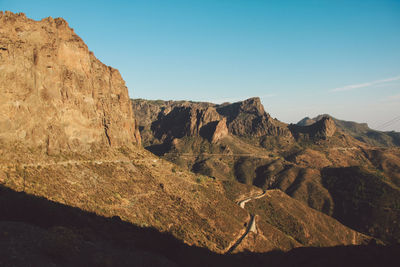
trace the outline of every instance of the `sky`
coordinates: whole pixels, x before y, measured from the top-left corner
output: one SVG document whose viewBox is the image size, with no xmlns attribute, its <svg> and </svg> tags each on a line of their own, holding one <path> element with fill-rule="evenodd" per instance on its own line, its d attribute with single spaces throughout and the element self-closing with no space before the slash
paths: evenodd
<svg viewBox="0 0 400 267">
<path fill-rule="evenodd" d="M 85 1 L 0 0 L 0 10 L 25 13 L 28 17 L 37 20 L 47 17 L 63 17 L 102 62 L 119 70 L 127 84 L 131 98 L 205 101 L 217 103 L 238 101 L 256 96 L 260 97 L 266 111 L 279 120 L 292 124 L 306 116 L 314 117 L 320 114 L 329 114 L 339 119 L 366 122 L 374 129 L 400 131 L 400 0 L 199 0 Z"/>
</svg>

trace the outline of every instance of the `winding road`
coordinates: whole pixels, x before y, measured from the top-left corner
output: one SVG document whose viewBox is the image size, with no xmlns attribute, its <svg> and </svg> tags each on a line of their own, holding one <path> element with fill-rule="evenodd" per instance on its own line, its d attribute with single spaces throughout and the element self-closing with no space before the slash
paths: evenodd
<svg viewBox="0 0 400 267">
<path fill-rule="evenodd" d="M 233 252 L 241 243 L 246 236 L 251 232 L 257 234 L 257 230 L 255 216 L 256 215 L 250 214 L 250 219 L 246 226 L 245 232 L 230 246 L 226 253 L 227 254 L 229 254 Z M 250 201 L 264 197 L 267 193 L 267 190 L 264 190 L 263 193 L 257 196 L 249 197 L 245 199 L 238 202 L 237 204 L 243 209 L 245 209 L 245 204 Z"/>
</svg>

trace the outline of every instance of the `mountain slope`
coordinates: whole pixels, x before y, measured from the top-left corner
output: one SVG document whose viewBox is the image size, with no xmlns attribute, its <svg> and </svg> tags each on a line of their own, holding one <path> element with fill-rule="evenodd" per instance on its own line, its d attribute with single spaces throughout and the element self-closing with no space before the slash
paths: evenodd
<svg viewBox="0 0 400 267">
<path fill-rule="evenodd" d="M 279 189 L 312 208 L 338 219 L 344 224 L 364 233 L 381 239 L 392 244 L 398 242 L 397 219 L 400 215 L 397 206 L 400 199 L 399 180 L 400 175 L 398 149 L 379 149 L 357 139 L 342 129 L 344 123 L 337 125 L 335 119 L 323 116 L 317 121 L 304 120 L 302 125 L 287 125 L 271 118 L 264 110 L 258 98 L 253 98 L 232 104 L 227 103 L 220 105 L 208 103 L 132 100 L 134 113 L 144 115 L 139 123 L 141 131 L 146 131 L 146 139 L 144 143 L 147 149 L 160 155 L 164 158 L 192 171 L 211 176 L 224 181 L 235 180 L 245 184 L 252 185 L 265 189 Z M 188 130 L 193 128 L 185 125 L 203 126 L 205 117 L 200 115 L 205 113 L 214 114 L 208 122 L 215 121 L 226 125 L 228 132 L 214 142 L 201 134 L 201 130 L 195 131 Z M 340 175 L 344 173 L 351 176 L 343 182 L 348 184 L 349 188 L 340 195 L 332 184 L 326 183 L 326 175 L 332 169 L 336 169 L 332 181 L 339 182 L 347 178 Z M 359 201 L 367 202 L 369 207 L 364 212 L 369 215 L 355 223 L 350 211 L 357 211 Z M 366 185 L 371 194 L 360 200 L 357 195 L 360 185 L 364 184 L 366 179 L 374 181 Z M 357 166 L 364 175 L 358 175 L 359 172 L 349 173 L 348 169 Z M 154 110 L 153 117 L 146 116 L 144 110 Z M 341 210 L 346 210 L 345 215 L 338 216 Z M 390 191 L 390 197 L 380 197 Z M 160 135 L 160 129 L 175 129 L 163 131 Z M 348 199 L 344 203 L 339 199 Z"/>
<path fill-rule="evenodd" d="M 400 146 L 400 133 L 392 131 L 390 132 L 386 132 L 374 130 L 368 127 L 367 123 L 358 123 L 350 121 L 340 120 L 333 117 L 327 114 L 323 114 L 311 119 L 307 117 L 299 121 L 296 125 L 303 126 L 307 126 L 319 121 L 324 118 L 331 118 L 339 129 L 357 139 L 365 143 L 375 146 L 391 147 L 392 146 Z"/>
</svg>

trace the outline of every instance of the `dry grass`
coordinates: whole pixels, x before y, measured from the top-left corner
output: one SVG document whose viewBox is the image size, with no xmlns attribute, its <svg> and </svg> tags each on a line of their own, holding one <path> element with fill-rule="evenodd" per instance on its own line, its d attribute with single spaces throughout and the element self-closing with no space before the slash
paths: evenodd
<svg viewBox="0 0 400 267">
<path fill-rule="evenodd" d="M 84 155 L 79 156 L 82 160 L 66 161 L 60 157 L 57 161 L 50 158 L 37 165 L 16 164 L 10 167 L 3 165 L 2 171 L 5 175 L 0 181 L 4 186 L 31 194 L 44 197 L 51 200 L 108 217 L 118 215 L 121 219 L 142 227 L 151 226 L 162 231 L 170 232 L 179 239 L 187 243 L 206 247 L 214 251 L 222 252 L 240 230 L 247 217 L 246 212 L 239 208 L 236 204 L 225 197 L 221 184 L 210 177 L 196 175 L 184 170 L 169 162 L 158 158 L 141 148 L 130 149 L 124 148 L 124 154 L 117 151 L 106 151 L 107 153 L 97 154 L 98 158 L 89 159 Z M 31 154 L 26 157 L 30 163 L 35 156 Z"/>
</svg>

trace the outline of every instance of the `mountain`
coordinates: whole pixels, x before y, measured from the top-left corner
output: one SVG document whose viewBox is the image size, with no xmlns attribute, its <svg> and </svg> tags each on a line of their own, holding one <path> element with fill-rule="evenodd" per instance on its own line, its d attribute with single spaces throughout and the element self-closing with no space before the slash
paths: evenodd
<svg viewBox="0 0 400 267">
<path fill-rule="evenodd" d="M 319 121 L 324 118 L 330 118 L 334 121 L 336 125 L 340 130 L 365 143 L 375 146 L 387 147 L 396 146 L 400 146 L 400 133 L 392 131 L 385 132 L 381 131 L 374 130 L 368 127 L 367 123 L 359 123 L 350 121 L 340 120 L 333 117 L 327 114 L 323 114 L 311 119 L 307 117 L 299 121 L 296 125 L 301 126 L 307 126 Z"/>
<path fill-rule="evenodd" d="M 1 60 L 0 87 L 1 94 L 0 107 L 2 111 L 0 119 L 0 139 L 3 144 L 9 146 L 17 142 L 25 147 L 42 150 L 48 153 L 58 153 L 64 150 L 71 151 L 88 150 L 92 147 L 100 147 L 128 145 L 135 143 L 140 143 L 140 135 L 136 129 L 128 94 L 125 84 L 118 71 L 101 63 L 68 25 L 66 21 L 60 18 L 54 19 L 48 18 L 38 22 L 26 18 L 23 14 L 15 15 L 6 13 L 1 16 L 0 45 Z"/>
<path fill-rule="evenodd" d="M 181 101 L 154 101 L 139 99 L 132 100 L 134 113 L 138 115 L 139 128 L 143 134 L 143 145 L 150 151 L 193 172 L 214 177 L 222 181 L 236 181 L 268 190 L 279 189 L 295 199 L 318 211 L 337 219 L 344 224 L 364 233 L 378 238 L 390 243 L 400 242 L 400 233 L 397 229 L 397 222 L 400 217 L 398 206 L 400 202 L 400 158 L 398 149 L 379 149 L 357 139 L 342 129 L 342 124 L 337 125 L 336 120 L 328 116 L 322 116 L 319 120 L 313 121 L 305 119 L 302 125 L 286 124 L 272 118 L 264 109 L 258 97 L 236 103 L 225 103 L 221 105 L 208 103 Z M 208 125 L 217 125 L 221 132 Z M 345 186 L 341 183 L 346 184 L 346 190 L 338 188 Z"/>
<path fill-rule="evenodd" d="M 309 138 L 313 139 L 317 137 L 317 138 L 326 139 L 333 136 L 335 134 L 336 130 L 336 125 L 334 121 L 330 118 L 328 117 L 324 117 L 319 120 L 311 124 L 307 125 L 292 125 L 294 124 L 289 125 L 289 127 L 296 138 L 296 139 L 303 138 Z"/>
<path fill-rule="evenodd" d="M 133 101 L 133 107 L 136 113 L 140 118 L 139 125 L 144 136 L 144 146 L 159 142 L 170 142 L 175 138 L 181 138 L 187 136 L 200 136 L 212 142 L 213 133 L 221 138 L 229 133 L 237 136 L 253 138 L 258 138 L 268 136 L 274 137 L 278 136 L 285 142 L 292 139 L 291 133 L 287 128 L 285 124 L 274 119 L 268 114 L 264 110 L 259 98 L 252 98 L 245 101 L 232 104 L 228 104 L 216 105 L 211 103 L 182 101 L 151 101 L 138 99 Z"/>
<path fill-rule="evenodd" d="M 390 242 L 386 236 L 394 232 L 393 239 L 397 238 L 396 228 L 385 220 L 388 231 L 378 232 L 374 240 L 363 221 L 354 223 L 354 228 L 360 228 L 363 233 L 346 226 L 347 213 L 324 214 L 299 200 L 269 186 L 263 187 L 262 183 L 272 185 L 270 178 L 279 167 L 274 164 L 291 164 L 303 169 L 300 161 L 308 157 L 301 154 L 301 145 L 312 143 L 319 147 L 353 140 L 333 131 L 328 121 L 315 127 L 291 129 L 265 112 L 258 98 L 232 104 L 215 105 L 210 103 L 139 101 L 136 109 L 132 105 L 126 86 L 118 71 L 101 63 L 62 18 L 47 18 L 40 21 L 31 20 L 21 13 L 0 12 L 0 129 L 0 265 L 25 266 L 28 262 L 39 266 L 222 266 L 262 266 L 272 260 L 278 263 L 285 258 L 285 254 L 276 255 L 272 251 L 278 250 L 290 255 L 300 247 L 326 247 L 345 246 L 352 250 L 369 251 L 367 244 Z M 379 216 L 373 207 L 385 204 L 393 219 L 398 215 L 390 209 L 398 204 L 394 178 L 375 190 L 389 190 L 389 198 L 383 197 L 371 204 L 372 220 Z M 381 164 L 384 172 L 398 173 L 392 165 L 398 159 L 385 152 L 365 150 L 363 158 L 377 165 Z M 333 199 L 343 193 L 335 188 L 335 182 L 329 177 Z M 216 170 L 216 176 L 190 172 L 187 167 L 202 172 Z M 245 179 L 247 184 L 239 183 L 234 176 Z M 162 158 L 144 149 L 142 144 Z"/>
</svg>

